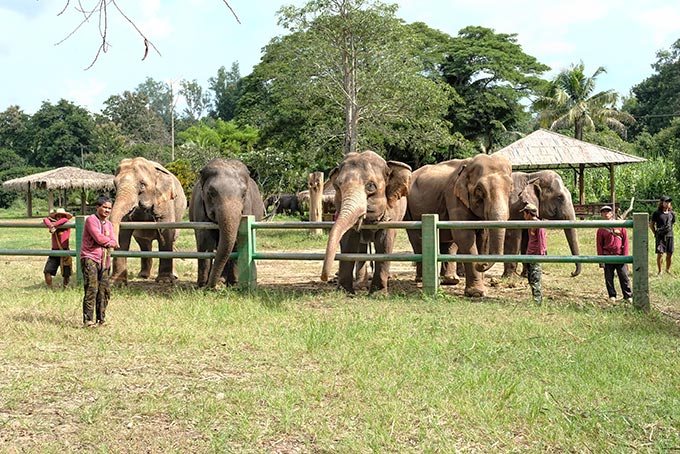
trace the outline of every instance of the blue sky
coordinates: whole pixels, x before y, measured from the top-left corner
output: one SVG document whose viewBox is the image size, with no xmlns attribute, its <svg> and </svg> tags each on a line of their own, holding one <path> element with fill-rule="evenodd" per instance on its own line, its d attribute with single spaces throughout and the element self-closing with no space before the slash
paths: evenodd
<svg viewBox="0 0 680 454">
<path fill-rule="evenodd" d="M 59 15 L 68 0 L 0 0 L 0 67 L 2 71 L 2 88 L 0 92 L 0 112 L 16 103 L 28 114 L 34 113 L 44 100 L 56 103 L 62 97 L 97 113 L 109 96 L 133 89 L 148 77 L 161 81 L 195 80 L 205 88 L 220 66 L 231 67 L 232 62 L 239 61 L 242 75 L 247 75 L 260 60 L 262 48 L 274 37 L 286 33 L 277 24 L 276 11 L 285 4 L 301 6 L 306 1 L 250 0 L 228 0 L 242 23 L 237 22 L 222 0 L 118 0 L 119 5 L 160 51 L 161 55 L 153 52 L 143 62 L 144 45 L 138 33 L 114 11 L 110 13 L 108 39 L 112 47 L 88 70 L 100 44 L 96 21 L 87 22 L 61 44 L 56 45 L 76 29 L 81 20 L 72 0 L 68 9 Z M 599 66 L 604 66 L 608 73 L 598 77 L 598 90 L 613 89 L 626 96 L 631 87 L 653 74 L 651 67 L 658 50 L 667 49 L 680 37 L 680 9 L 676 0 L 576 0 L 547 2 L 534 0 L 401 0 L 396 2 L 400 7 L 397 15 L 409 23 L 419 20 L 454 37 L 464 26 L 477 25 L 493 28 L 496 32 L 516 33 L 524 51 L 552 68 L 552 74 L 582 60 L 589 75 Z M 92 5 L 95 0 L 81 0 L 84 5 Z"/>
</svg>

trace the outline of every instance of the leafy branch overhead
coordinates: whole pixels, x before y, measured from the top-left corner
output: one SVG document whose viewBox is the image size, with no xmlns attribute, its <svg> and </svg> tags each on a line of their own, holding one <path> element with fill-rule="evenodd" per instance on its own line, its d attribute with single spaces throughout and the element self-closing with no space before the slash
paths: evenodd
<svg viewBox="0 0 680 454">
<path fill-rule="evenodd" d="M 66 0 L 64 7 L 57 15 L 61 17 L 70 7 L 82 16 L 82 21 L 63 39 L 55 44 L 58 45 L 66 41 L 77 32 L 88 22 L 93 18 L 97 20 L 100 43 L 96 53 L 91 63 L 85 70 L 90 69 L 96 62 L 102 52 L 106 53 L 110 45 L 108 40 L 109 22 L 109 13 L 117 13 L 126 21 L 131 25 L 143 41 L 144 49 L 142 60 L 145 60 L 149 53 L 149 49 L 153 49 L 160 56 L 160 52 L 153 43 L 127 14 L 123 10 L 118 4 L 118 0 L 95 0 L 93 5 L 89 8 L 85 6 L 86 0 L 75 0 L 75 5 L 71 5 L 71 0 Z M 238 17 L 232 8 L 226 0 L 222 0 L 232 13 L 238 23 L 241 23 Z"/>
</svg>

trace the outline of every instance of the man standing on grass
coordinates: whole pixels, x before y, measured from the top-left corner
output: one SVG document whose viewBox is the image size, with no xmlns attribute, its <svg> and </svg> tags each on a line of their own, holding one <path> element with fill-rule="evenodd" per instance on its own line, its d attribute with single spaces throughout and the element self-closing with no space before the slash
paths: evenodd
<svg viewBox="0 0 680 454">
<path fill-rule="evenodd" d="M 58 209 L 42 220 L 47 227 L 51 235 L 51 250 L 69 250 L 70 228 L 61 227 L 70 221 L 72 215 L 62 208 Z M 68 256 L 63 257 L 49 256 L 44 268 L 44 277 L 47 287 L 53 289 L 53 278 L 56 274 L 60 266 L 63 278 L 63 288 L 68 286 L 72 272 L 72 257 Z"/>
<path fill-rule="evenodd" d="M 109 273 L 111 264 L 111 249 L 118 246 L 112 223 L 108 220 L 112 207 L 111 199 L 105 196 L 100 196 L 96 203 L 96 214 L 91 215 L 86 218 L 82 238 L 81 253 L 80 257 L 84 283 L 83 312 L 83 323 L 85 327 L 93 327 L 105 325 L 105 315 L 110 295 Z M 93 318 L 96 310 L 96 319 Z"/>
<path fill-rule="evenodd" d="M 675 215 L 672 209 L 671 203 L 672 199 L 667 196 L 662 196 L 659 201 L 657 210 L 652 215 L 649 226 L 655 237 L 655 248 L 657 255 L 658 278 L 662 277 L 662 259 L 664 254 L 666 254 L 666 273 L 670 275 L 670 270 L 672 262 L 672 257 L 674 250 L 674 245 L 673 226 L 675 222 Z"/>
<path fill-rule="evenodd" d="M 627 256 L 629 253 L 629 245 L 626 228 L 617 227 L 613 228 L 598 228 L 596 235 L 597 254 L 604 256 Z M 600 265 L 604 270 L 604 277 L 609 299 L 612 304 L 616 304 L 617 293 L 614 284 L 614 272 L 617 274 L 625 303 L 632 303 L 632 291 L 628 273 L 627 264 L 612 264 L 606 263 Z M 604 220 L 613 220 L 614 216 L 611 206 L 603 206 L 600 210 L 601 215 Z"/>
<path fill-rule="evenodd" d="M 547 250 L 546 229 L 539 227 L 537 228 L 528 228 L 528 234 L 529 238 L 526 255 L 547 255 Z M 535 263 L 527 263 L 528 271 L 527 276 L 531 288 L 534 301 L 537 305 L 542 305 L 542 287 L 541 283 L 542 277 L 542 272 L 541 263 L 537 262 Z M 529 221 L 535 221 L 539 220 L 538 215 L 538 208 L 531 203 L 527 203 L 524 208 L 519 211 L 524 215 L 524 220 Z"/>
</svg>

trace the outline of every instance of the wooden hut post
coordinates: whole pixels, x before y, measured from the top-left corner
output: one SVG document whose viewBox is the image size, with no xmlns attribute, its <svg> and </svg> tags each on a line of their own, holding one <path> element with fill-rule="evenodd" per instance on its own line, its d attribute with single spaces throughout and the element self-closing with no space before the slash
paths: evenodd
<svg viewBox="0 0 680 454">
<path fill-rule="evenodd" d="M 579 168 L 579 195 L 580 195 L 579 199 L 579 203 L 583 205 L 585 202 L 584 177 L 585 165 L 580 163 Z"/>
<path fill-rule="evenodd" d="M 323 209 L 322 211 L 323 188 L 323 184 L 324 176 L 323 172 L 314 172 L 309 174 L 307 183 L 308 185 L 310 200 L 310 222 L 318 222 L 322 221 Z M 310 234 L 315 235 L 322 235 L 322 229 L 310 229 Z"/>
<path fill-rule="evenodd" d="M 82 188 L 81 191 L 81 214 L 84 215 L 86 214 L 86 192 L 84 188 Z"/>
<path fill-rule="evenodd" d="M 32 183 L 28 182 L 27 199 L 27 217 L 31 218 L 32 216 L 32 199 L 31 188 L 31 184 Z"/>
<path fill-rule="evenodd" d="M 54 195 L 52 190 L 48 190 L 48 213 L 52 213 L 54 210 Z"/>
<path fill-rule="evenodd" d="M 613 211 L 613 213 L 616 213 L 616 204 L 615 183 L 615 179 L 614 164 L 610 164 L 609 166 L 610 176 L 610 198 L 611 204 Z"/>
</svg>

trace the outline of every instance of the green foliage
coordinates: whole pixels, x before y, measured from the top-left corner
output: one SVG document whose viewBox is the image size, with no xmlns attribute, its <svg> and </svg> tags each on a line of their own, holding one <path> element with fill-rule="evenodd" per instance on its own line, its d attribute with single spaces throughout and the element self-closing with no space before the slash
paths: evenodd
<svg viewBox="0 0 680 454">
<path fill-rule="evenodd" d="M 183 112 L 186 118 L 192 123 L 203 117 L 204 113 L 210 106 L 210 98 L 209 94 L 205 93 L 202 88 L 195 79 L 191 81 L 183 80 L 179 83 L 181 87 L 179 93 L 185 100 L 186 106 Z"/>
<path fill-rule="evenodd" d="M 170 137 L 169 130 L 164 123 L 163 119 L 153 110 L 148 107 L 150 102 L 148 96 L 142 93 L 126 91 L 121 95 L 113 95 L 104 102 L 105 107 L 102 111 L 103 118 L 116 124 L 119 129 L 126 136 L 126 145 L 134 145 L 143 144 L 161 146 L 170 145 Z"/>
<path fill-rule="evenodd" d="M 196 183 L 198 177 L 196 172 L 193 170 L 189 161 L 185 159 L 176 159 L 175 161 L 168 163 L 165 167 L 177 177 L 181 184 L 188 201 L 190 199 L 194 184 Z"/>
<path fill-rule="evenodd" d="M 243 80 L 241 76 L 238 62 L 233 62 L 230 71 L 227 71 L 223 65 L 218 70 L 217 76 L 209 78 L 209 86 L 214 94 L 214 108 L 210 112 L 210 117 L 227 121 L 231 121 L 235 116 L 238 101 L 243 94 Z"/>
<path fill-rule="evenodd" d="M 601 74 L 606 72 L 605 67 L 598 67 L 590 78 L 584 74 L 585 65 L 581 62 L 561 71 L 549 85 L 544 94 L 536 99 L 533 103 L 533 109 L 538 111 L 538 119 L 542 127 L 549 128 L 554 130 L 573 126 L 574 137 L 579 140 L 583 140 L 583 135 L 586 130 L 593 130 L 597 127 L 606 127 L 612 129 L 622 137 L 626 137 L 626 124 L 634 123 L 634 119 L 630 114 L 616 109 L 618 94 L 612 90 L 595 92 L 596 79 Z"/>
<path fill-rule="evenodd" d="M 4 148 L 12 150 L 22 156 L 29 156 L 29 140 L 28 133 L 30 116 L 26 114 L 17 106 L 10 106 L 5 111 L 0 113 L 0 148 Z"/>
<path fill-rule="evenodd" d="M 0 150 L 0 179 L 0 183 L 17 178 L 20 178 L 35 173 L 41 172 L 47 170 L 43 168 L 29 167 L 24 165 L 22 158 L 17 157 L 15 166 L 6 161 L 3 163 L 1 159 L 7 158 L 11 159 L 15 154 L 8 150 Z M 0 184 L 0 208 L 9 208 L 18 197 L 18 193 L 14 191 L 5 189 Z"/>
<path fill-rule="evenodd" d="M 680 40 L 677 40 L 669 49 L 657 52 L 657 62 L 652 66 L 656 73 L 634 86 L 631 91 L 634 96 L 634 101 L 628 103 L 625 108 L 637 119 L 638 123 L 633 130 L 634 135 L 646 131 L 653 135 L 670 125 L 671 121 L 676 118 L 680 109 Z"/>
</svg>

